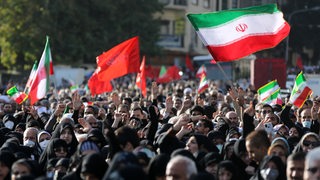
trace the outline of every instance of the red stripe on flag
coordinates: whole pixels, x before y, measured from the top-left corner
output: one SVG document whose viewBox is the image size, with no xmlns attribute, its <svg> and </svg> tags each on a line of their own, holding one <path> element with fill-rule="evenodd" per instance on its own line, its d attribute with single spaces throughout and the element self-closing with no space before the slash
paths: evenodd
<svg viewBox="0 0 320 180">
<path fill-rule="evenodd" d="M 300 95 L 294 102 L 293 104 L 298 107 L 300 108 L 304 103 L 306 100 L 308 96 L 309 94 L 310 96 L 311 90 L 309 87 L 305 87 L 301 94 Z"/>
<path fill-rule="evenodd" d="M 275 46 L 285 38 L 288 34 L 290 30 L 290 27 L 286 22 L 284 26 L 278 33 L 272 35 L 268 35 L 250 36 L 230 44 L 231 45 L 217 47 L 211 46 L 207 46 L 208 49 L 215 61 L 231 61 L 236 60 L 261 50 L 270 48 Z"/>
</svg>

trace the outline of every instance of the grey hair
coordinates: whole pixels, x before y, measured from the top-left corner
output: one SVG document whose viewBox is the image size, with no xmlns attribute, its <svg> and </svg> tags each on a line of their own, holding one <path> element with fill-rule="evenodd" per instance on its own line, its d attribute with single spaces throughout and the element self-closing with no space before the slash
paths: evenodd
<svg viewBox="0 0 320 180">
<path fill-rule="evenodd" d="M 178 155 L 170 159 L 170 161 L 168 163 L 167 167 L 177 164 L 181 166 L 182 164 L 186 169 L 185 168 L 187 176 L 188 179 L 193 175 L 197 174 L 197 168 L 194 161 L 187 157 L 180 155 Z"/>
</svg>

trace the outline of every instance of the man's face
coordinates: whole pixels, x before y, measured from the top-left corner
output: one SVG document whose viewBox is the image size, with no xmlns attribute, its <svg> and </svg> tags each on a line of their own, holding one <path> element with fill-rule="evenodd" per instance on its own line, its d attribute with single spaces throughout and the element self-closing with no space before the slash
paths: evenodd
<svg viewBox="0 0 320 180">
<path fill-rule="evenodd" d="M 312 117 L 311 116 L 311 109 L 306 109 L 302 111 L 301 114 L 300 119 L 301 123 L 305 121 L 311 121 Z"/>
<path fill-rule="evenodd" d="M 320 179 L 320 160 L 310 160 L 310 163 L 306 162 L 304 172 L 304 179 L 309 180 L 316 180 Z"/>
<path fill-rule="evenodd" d="M 304 161 L 302 160 L 300 161 L 288 161 L 287 163 L 287 167 L 286 171 L 287 179 L 290 180 L 303 180 L 304 163 Z"/>
<path fill-rule="evenodd" d="M 143 115 L 141 111 L 139 110 L 134 110 L 132 113 L 132 117 L 134 117 L 140 119 L 140 120 L 143 119 Z"/>
<path fill-rule="evenodd" d="M 6 113 L 11 113 L 12 111 L 12 105 L 10 104 L 5 104 L 3 108 L 3 111 Z"/>
<path fill-rule="evenodd" d="M 246 141 L 246 147 L 248 152 L 249 158 L 249 159 L 258 163 L 260 163 L 264 157 L 267 153 L 266 149 L 262 147 L 256 147 L 251 144 L 250 141 Z"/>
<path fill-rule="evenodd" d="M 195 131 L 196 133 L 205 134 L 205 127 L 204 122 L 199 121 L 199 123 L 198 121 L 195 127 Z"/>
<path fill-rule="evenodd" d="M 265 122 L 271 122 L 273 126 L 273 127 L 278 124 L 278 120 L 275 114 L 269 113 L 270 114 L 266 114 L 265 118 L 267 121 Z"/>
<path fill-rule="evenodd" d="M 179 99 L 178 99 L 174 101 L 174 105 L 173 106 L 178 110 L 180 110 L 182 106 L 182 101 Z"/>
<path fill-rule="evenodd" d="M 236 113 L 230 112 L 232 113 L 227 113 L 226 116 L 227 119 L 229 120 L 231 127 L 236 127 L 240 124 L 239 123 L 238 117 Z"/>
<path fill-rule="evenodd" d="M 272 113 L 272 109 L 269 107 L 263 107 L 260 111 L 261 118 L 263 119 L 267 116 L 265 115 Z"/>
</svg>

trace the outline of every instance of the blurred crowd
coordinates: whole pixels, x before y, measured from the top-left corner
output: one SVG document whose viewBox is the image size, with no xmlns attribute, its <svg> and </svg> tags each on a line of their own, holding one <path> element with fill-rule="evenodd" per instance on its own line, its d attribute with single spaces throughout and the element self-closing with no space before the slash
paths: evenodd
<svg viewBox="0 0 320 180">
<path fill-rule="evenodd" d="M 284 98 L 282 106 L 259 103 L 255 87 L 249 85 L 246 89 L 219 81 L 210 81 L 208 90 L 201 94 L 197 94 L 197 81 L 181 81 L 165 84 L 149 83 L 147 97 L 143 97 L 128 78 L 128 83 L 114 83 L 115 91 L 92 97 L 82 87 L 75 90 L 63 89 L 58 92 L 53 91 L 33 105 L 26 102 L 20 105 L 12 101 L 0 101 L 0 180 L 5 179 L 84 179 L 89 180 L 100 179 L 179 180 L 195 179 L 242 180 L 250 179 L 255 180 L 320 179 L 320 143 L 319 132 L 320 110 L 320 97 L 307 98 L 302 108 L 295 107 Z"/>
</svg>

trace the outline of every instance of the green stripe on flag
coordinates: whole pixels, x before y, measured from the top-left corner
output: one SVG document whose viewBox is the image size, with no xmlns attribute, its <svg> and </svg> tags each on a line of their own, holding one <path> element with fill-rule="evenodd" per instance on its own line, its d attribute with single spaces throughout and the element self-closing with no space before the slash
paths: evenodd
<svg viewBox="0 0 320 180">
<path fill-rule="evenodd" d="M 269 5 L 257 6 L 256 6 L 245 8 L 231 10 L 227 10 L 223 11 L 206 13 L 200 14 L 188 14 L 187 16 L 190 21 L 196 30 L 200 28 L 218 26 L 243 16 L 267 13 L 265 14 L 271 14 L 279 11 L 276 4 L 267 4 Z"/>
<path fill-rule="evenodd" d="M 258 95 L 259 94 L 262 94 L 270 90 L 275 88 L 275 86 L 278 90 L 279 86 L 276 80 L 272 80 L 274 81 L 271 81 L 257 90 Z"/>
<path fill-rule="evenodd" d="M 8 89 L 6 93 L 10 96 L 12 96 L 17 93 L 19 92 L 17 88 L 15 87 L 17 86 L 15 86 L 11 87 L 10 89 Z"/>
</svg>

